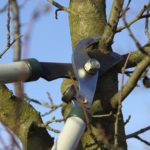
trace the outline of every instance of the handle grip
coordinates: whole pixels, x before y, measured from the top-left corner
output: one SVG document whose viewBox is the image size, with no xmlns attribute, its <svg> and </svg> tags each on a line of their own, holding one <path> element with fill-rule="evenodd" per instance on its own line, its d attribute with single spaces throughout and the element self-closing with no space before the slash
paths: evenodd
<svg viewBox="0 0 150 150">
<path fill-rule="evenodd" d="M 22 82 L 31 81 L 37 80 L 40 76 L 41 72 L 41 67 L 39 62 L 35 59 L 28 59 L 26 60 L 21 61 L 5 64 L 0 64 L 0 82 L 3 83 Z"/>
<path fill-rule="evenodd" d="M 54 144 L 52 148 L 52 150 L 75 150 L 84 132 L 86 127 L 86 123 L 84 121 L 84 113 L 82 109 L 77 102 L 73 100 L 73 104 L 74 103 L 70 113 L 60 134 L 57 141 Z"/>
</svg>

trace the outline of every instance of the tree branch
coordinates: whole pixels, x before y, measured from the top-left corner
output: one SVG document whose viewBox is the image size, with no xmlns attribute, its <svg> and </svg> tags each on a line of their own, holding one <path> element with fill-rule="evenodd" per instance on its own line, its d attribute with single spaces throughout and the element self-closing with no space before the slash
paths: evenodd
<svg viewBox="0 0 150 150">
<path fill-rule="evenodd" d="M 114 0 L 111 10 L 108 22 L 104 30 L 104 34 L 103 34 L 99 44 L 99 49 L 103 52 L 110 51 L 110 48 L 108 48 L 112 45 L 114 36 L 116 31 L 117 26 L 120 18 L 120 13 L 122 12 L 122 8 L 123 6 L 124 0 L 119 0 L 121 1 L 115 0 Z"/>
<path fill-rule="evenodd" d="M 136 22 L 141 19 L 150 17 L 150 14 L 144 15 L 143 15 L 146 10 L 150 7 L 150 2 L 147 3 L 149 4 L 144 5 L 144 6 L 141 10 L 137 15 L 137 16 L 127 23 L 127 26 L 126 25 L 121 27 L 118 27 L 117 32 L 120 32 L 124 29 L 128 26 L 129 27 Z"/>
<path fill-rule="evenodd" d="M 4 85 L 0 84 L 0 121 L 6 126 L 14 132 L 20 139 L 25 149 L 31 150 L 36 149 L 36 150 L 49 149 L 52 147 L 53 142 L 53 138 L 51 138 L 46 130 L 47 129 L 45 129 L 38 127 L 38 124 L 42 124 L 42 119 L 40 118 L 40 114 L 29 104 L 23 100 L 20 99 L 14 96 L 13 96 L 12 92 L 7 89 Z"/>
<path fill-rule="evenodd" d="M 140 50 L 136 50 L 136 51 L 130 53 L 130 57 L 128 61 L 127 67 L 125 68 L 130 68 L 134 67 L 145 58 L 145 54 L 143 54 Z M 127 58 L 128 54 L 124 54 L 123 57 L 122 61 L 117 65 L 117 69 L 119 73 L 120 72 L 122 67 L 124 64 Z M 147 43 L 146 45 L 141 48 L 146 52 L 150 54 L 150 43 Z"/>
<path fill-rule="evenodd" d="M 13 40 L 9 45 L 9 48 L 7 44 L 7 46 L 0 54 L 0 58 L 4 57 L 3 56 L 9 49 L 21 36 L 19 37 L 18 38 Z"/>
<path fill-rule="evenodd" d="M 66 7 L 65 7 L 58 3 L 53 0 L 48 0 L 49 2 L 60 10 L 62 10 L 66 12 L 70 12 L 70 9 Z"/>
<path fill-rule="evenodd" d="M 138 135 L 143 133 L 149 130 L 150 130 L 150 126 L 148 126 L 144 128 L 137 131 L 126 136 L 126 139 L 133 138 Z"/>
<path fill-rule="evenodd" d="M 149 56 L 145 56 L 145 57 L 137 66 L 135 70 L 127 82 L 124 86 L 122 92 L 122 101 L 125 99 L 134 88 L 136 85 L 139 79 L 142 74 L 150 64 L 150 58 Z M 112 107 L 116 108 L 118 104 L 118 99 L 121 91 L 120 91 L 112 97 L 111 102 Z"/>
<path fill-rule="evenodd" d="M 139 134 L 141 134 L 149 130 L 150 130 L 150 126 L 146 127 L 137 131 L 126 136 L 126 139 L 135 138 L 147 145 L 150 146 L 150 142 L 149 142 L 145 140 L 140 137 L 139 138 Z"/>
<path fill-rule="evenodd" d="M 123 17 L 123 21 L 125 25 L 130 37 L 131 37 L 134 42 L 136 46 L 143 54 L 148 55 L 150 56 L 149 53 L 148 53 L 145 51 L 144 50 L 140 43 L 137 39 L 128 25 L 126 19 L 126 8 L 123 12 L 122 19 Z"/>
<path fill-rule="evenodd" d="M 150 42 L 150 38 L 149 27 L 149 20 L 148 16 L 145 20 L 145 33 L 149 40 Z M 147 10 L 147 14 L 146 14 L 147 16 L 150 12 L 150 8 Z"/>
<path fill-rule="evenodd" d="M 20 35 L 20 19 L 19 14 L 20 16 L 19 7 L 16 0 L 12 0 L 11 3 L 13 15 L 13 25 L 14 35 L 14 39 L 17 39 Z M 15 61 L 19 61 L 21 58 L 21 41 L 19 38 L 14 44 L 14 56 L 13 60 Z M 23 97 L 24 93 L 23 95 L 23 84 L 21 83 L 16 83 L 14 84 L 15 88 L 15 91 L 17 96 L 19 97 Z"/>
<path fill-rule="evenodd" d="M 119 132 L 118 134 L 119 124 L 119 119 L 121 114 L 122 102 L 123 88 L 124 84 L 124 80 L 125 70 L 127 66 L 128 61 L 130 56 L 130 53 L 129 53 L 124 65 L 122 69 L 122 74 L 121 87 L 120 94 L 118 100 L 118 106 L 116 115 L 116 119 L 114 123 L 114 146 L 116 150 L 118 146 L 118 138 Z"/>
<path fill-rule="evenodd" d="M 138 136 L 135 136 L 135 138 L 147 145 L 150 146 L 150 142 L 147 141 Z"/>
</svg>

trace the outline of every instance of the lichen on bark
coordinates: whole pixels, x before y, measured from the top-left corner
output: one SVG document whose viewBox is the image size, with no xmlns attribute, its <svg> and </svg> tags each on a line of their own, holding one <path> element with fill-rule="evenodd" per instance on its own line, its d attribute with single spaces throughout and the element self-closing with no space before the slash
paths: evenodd
<svg viewBox="0 0 150 150">
<path fill-rule="evenodd" d="M 53 137 L 52 139 L 46 130 L 46 129 L 39 128 L 38 125 L 39 124 L 43 123 L 42 122 L 39 112 L 36 111 L 30 104 L 23 100 L 14 96 L 12 92 L 13 91 L 8 90 L 6 86 L 2 84 L 0 84 L 0 120 L 4 125 L 10 129 L 18 136 L 22 143 L 25 150 L 34 150 L 32 149 L 40 150 L 47 149 L 47 150 L 51 148 L 53 143 Z"/>
</svg>

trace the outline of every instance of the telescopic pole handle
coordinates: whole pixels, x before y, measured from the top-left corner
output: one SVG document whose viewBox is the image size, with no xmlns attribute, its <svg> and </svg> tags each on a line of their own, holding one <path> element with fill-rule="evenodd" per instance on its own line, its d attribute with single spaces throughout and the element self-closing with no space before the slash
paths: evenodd
<svg viewBox="0 0 150 150">
<path fill-rule="evenodd" d="M 85 130 L 86 126 L 85 122 L 84 121 L 84 115 L 83 111 L 81 107 L 75 106 L 71 111 L 69 116 L 65 123 L 65 124 L 59 136 L 57 141 L 54 144 L 52 148 L 52 150 L 75 150 Z"/>
<path fill-rule="evenodd" d="M 0 82 L 2 83 L 6 83 L 21 82 L 32 81 L 36 80 L 40 77 L 41 71 L 41 67 L 39 62 L 35 59 L 28 59 L 26 60 L 20 61 L 7 64 L 0 64 Z"/>
</svg>

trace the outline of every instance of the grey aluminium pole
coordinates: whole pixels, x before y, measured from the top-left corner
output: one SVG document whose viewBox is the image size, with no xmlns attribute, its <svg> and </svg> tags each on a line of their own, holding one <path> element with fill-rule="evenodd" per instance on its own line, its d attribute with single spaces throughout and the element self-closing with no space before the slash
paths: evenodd
<svg viewBox="0 0 150 150">
<path fill-rule="evenodd" d="M 75 150 L 85 130 L 86 126 L 85 122 L 84 121 L 84 114 L 82 109 L 77 102 L 73 101 L 74 103 L 71 111 L 59 136 L 57 140 L 54 144 L 51 150 Z"/>
<path fill-rule="evenodd" d="M 40 63 L 35 59 L 27 59 L 29 60 L 25 60 L 11 63 L 5 64 L 0 64 L 0 82 L 3 83 L 4 83 L 21 82 L 37 80 L 40 77 L 41 71 Z"/>
</svg>

